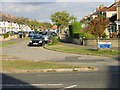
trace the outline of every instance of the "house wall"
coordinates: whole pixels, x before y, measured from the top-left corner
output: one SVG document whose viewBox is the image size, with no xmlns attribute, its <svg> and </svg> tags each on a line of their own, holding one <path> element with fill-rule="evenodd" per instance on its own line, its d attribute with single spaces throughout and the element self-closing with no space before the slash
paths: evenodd
<svg viewBox="0 0 120 90">
<path fill-rule="evenodd" d="M 120 20 L 120 4 L 118 5 L 117 6 L 117 20 Z"/>
<path fill-rule="evenodd" d="M 116 14 L 118 12 L 116 11 L 106 11 L 106 17 L 109 18 Z"/>
</svg>

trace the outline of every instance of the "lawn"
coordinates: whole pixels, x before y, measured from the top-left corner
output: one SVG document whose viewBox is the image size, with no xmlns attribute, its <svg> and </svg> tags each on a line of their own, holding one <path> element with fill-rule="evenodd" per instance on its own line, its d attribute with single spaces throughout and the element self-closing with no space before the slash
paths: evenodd
<svg viewBox="0 0 120 90">
<path fill-rule="evenodd" d="M 76 47 L 72 47 L 67 45 L 68 46 L 64 45 L 56 45 L 50 46 L 48 45 L 44 48 L 51 50 L 63 52 L 70 53 L 78 54 L 87 55 L 92 55 L 105 56 L 109 56 L 120 55 L 120 51 L 112 50 L 105 50 L 91 49 L 86 49 L 79 47 L 80 48 Z"/>
<path fill-rule="evenodd" d="M 40 61 L 34 61 L 20 60 L 3 60 L 2 63 L 2 69 L 5 70 L 17 69 L 21 70 L 25 69 L 23 70 L 27 70 L 30 69 L 28 70 L 39 69 L 53 69 L 68 68 L 79 68 L 80 66 L 69 65 L 67 64 L 62 64 L 55 62 L 50 62 L 44 61 L 46 62 Z"/>
</svg>

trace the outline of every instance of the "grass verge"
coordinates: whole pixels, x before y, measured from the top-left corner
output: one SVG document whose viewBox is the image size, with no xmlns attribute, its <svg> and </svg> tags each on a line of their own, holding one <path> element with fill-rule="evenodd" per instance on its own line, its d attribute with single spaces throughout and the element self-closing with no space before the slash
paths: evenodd
<svg viewBox="0 0 120 90">
<path fill-rule="evenodd" d="M 63 52 L 70 53 L 79 54 L 86 55 L 90 55 L 103 56 L 109 56 L 120 55 L 120 51 L 112 50 L 96 50 L 98 49 L 94 50 L 90 49 L 86 49 L 79 47 L 80 48 L 76 47 L 72 47 L 64 45 L 57 45 L 49 46 L 51 45 L 46 45 L 46 47 L 44 48 L 51 50 Z"/>
<path fill-rule="evenodd" d="M 40 61 L 33 61 L 19 60 L 3 60 L 2 63 L 2 68 L 3 72 L 24 72 L 22 71 L 26 72 L 30 71 L 28 72 L 41 72 L 42 69 L 42 72 L 56 72 L 56 69 L 59 69 L 59 71 L 62 70 L 63 71 L 67 71 L 67 69 L 72 69 L 72 71 L 78 71 L 78 69 L 82 69 L 82 70 L 87 68 L 87 70 L 90 69 L 88 70 L 92 70 L 95 68 L 93 67 L 87 66 L 85 67 L 77 65 L 73 65 L 65 64 L 54 62 Z M 45 71 L 46 70 L 48 71 Z"/>
<path fill-rule="evenodd" d="M 19 38 L 21 39 L 17 39 L 5 41 L 1 41 L 0 46 L 1 47 L 3 47 L 15 44 L 21 41 L 28 39 L 29 38 Z"/>
<path fill-rule="evenodd" d="M 9 41 L 5 43 L 1 43 L 0 46 L 1 47 L 7 46 L 10 45 L 15 44 L 15 42 L 11 42 Z"/>
</svg>

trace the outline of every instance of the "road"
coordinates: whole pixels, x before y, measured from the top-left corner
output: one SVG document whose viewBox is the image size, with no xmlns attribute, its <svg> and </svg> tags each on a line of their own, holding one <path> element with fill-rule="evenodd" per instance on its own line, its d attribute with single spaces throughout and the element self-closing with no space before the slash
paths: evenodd
<svg viewBox="0 0 120 90">
<path fill-rule="evenodd" d="M 28 40 L 24 40 L 24 41 L 16 43 L 17 44 L 12 45 L 2 48 L 2 54 L 6 54 L 11 56 L 18 57 L 18 59 L 27 60 L 41 60 L 46 61 L 46 60 L 59 62 L 73 64 L 86 65 L 90 65 L 94 66 L 99 67 L 99 69 L 98 71 L 90 72 L 75 72 L 63 73 L 65 72 L 59 73 L 21 73 L 17 74 L 13 73 L 3 73 L 2 76 L 3 81 L 2 82 L 4 88 L 10 87 L 27 88 L 40 88 L 38 89 L 43 90 L 42 88 L 55 88 L 50 90 L 68 90 L 70 88 L 117 88 L 119 83 L 119 77 L 117 76 L 120 76 L 119 73 L 118 64 L 118 60 L 114 58 L 105 57 L 97 56 L 83 55 L 64 53 L 47 50 L 41 47 L 29 47 L 27 46 Z M 15 59 L 17 60 L 16 57 Z M 14 89 L 16 90 L 16 88 Z M 23 90 L 22 88 L 21 90 Z M 49 90 L 51 89 L 47 89 Z"/>
<path fill-rule="evenodd" d="M 111 72 L 113 73 L 109 72 L 73 72 L 69 73 L 27 73 L 21 74 L 23 73 L 15 74 L 3 74 L 3 87 L 9 87 L 7 86 L 11 87 L 9 86 L 16 88 L 14 87 L 25 88 L 29 87 L 29 88 L 33 86 L 37 88 L 57 88 L 62 89 L 62 88 L 64 89 L 68 87 L 73 88 L 118 88 L 118 83 L 119 85 L 118 80 L 119 80 L 118 77 L 118 72 Z"/>
<path fill-rule="evenodd" d="M 24 60 L 38 60 L 49 61 L 47 60 L 52 61 L 54 61 L 66 63 L 73 64 L 77 64 L 86 65 L 84 64 L 91 65 L 104 66 L 108 65 L 106 66 L 111 66 L 118 65 L 118 60 L 115 59 L 117 58 L 112 58 L 99 56 L 83 55 L 75 54 L 65 53 L 53 51 L 47 50 L 42 47 L 28 47 L 27 45 L 29 41 L 30 40 L 24 40 L 22 41 L 17 43 L 13 45 L 11 45 L 7 47 L 3 47 L 2 50 L 2 54 L 9 55 L 14 57 L 18 57 L 21 61 L 21 59 Z"/>
</svg>

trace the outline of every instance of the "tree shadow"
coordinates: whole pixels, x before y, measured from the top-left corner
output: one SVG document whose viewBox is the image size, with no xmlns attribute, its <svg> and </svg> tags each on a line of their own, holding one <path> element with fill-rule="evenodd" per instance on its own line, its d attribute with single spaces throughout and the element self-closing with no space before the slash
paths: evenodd
<svg viewBox="0 0 120 90">
<path fill-rule="evenodd" d="M 112 58 L 118 61 L 120 61 L 120 55 L 116 56 Z"/>
<path fill-rule="evenodd" d="M 59 90 L 55 88 L 44 88 L 33 86 L 31 84 L 19 79 L 18 79 L 6 74 L 2 74 L 2 90 Z"/>
<path fill-rule="evenodd" d="M 110 89 L 111 90 L 119 90 L 120 88 L 120 66 L 109 66 L 108 69 L 108 73 L 109 81 L 108 86 Z"/>
</svg>

